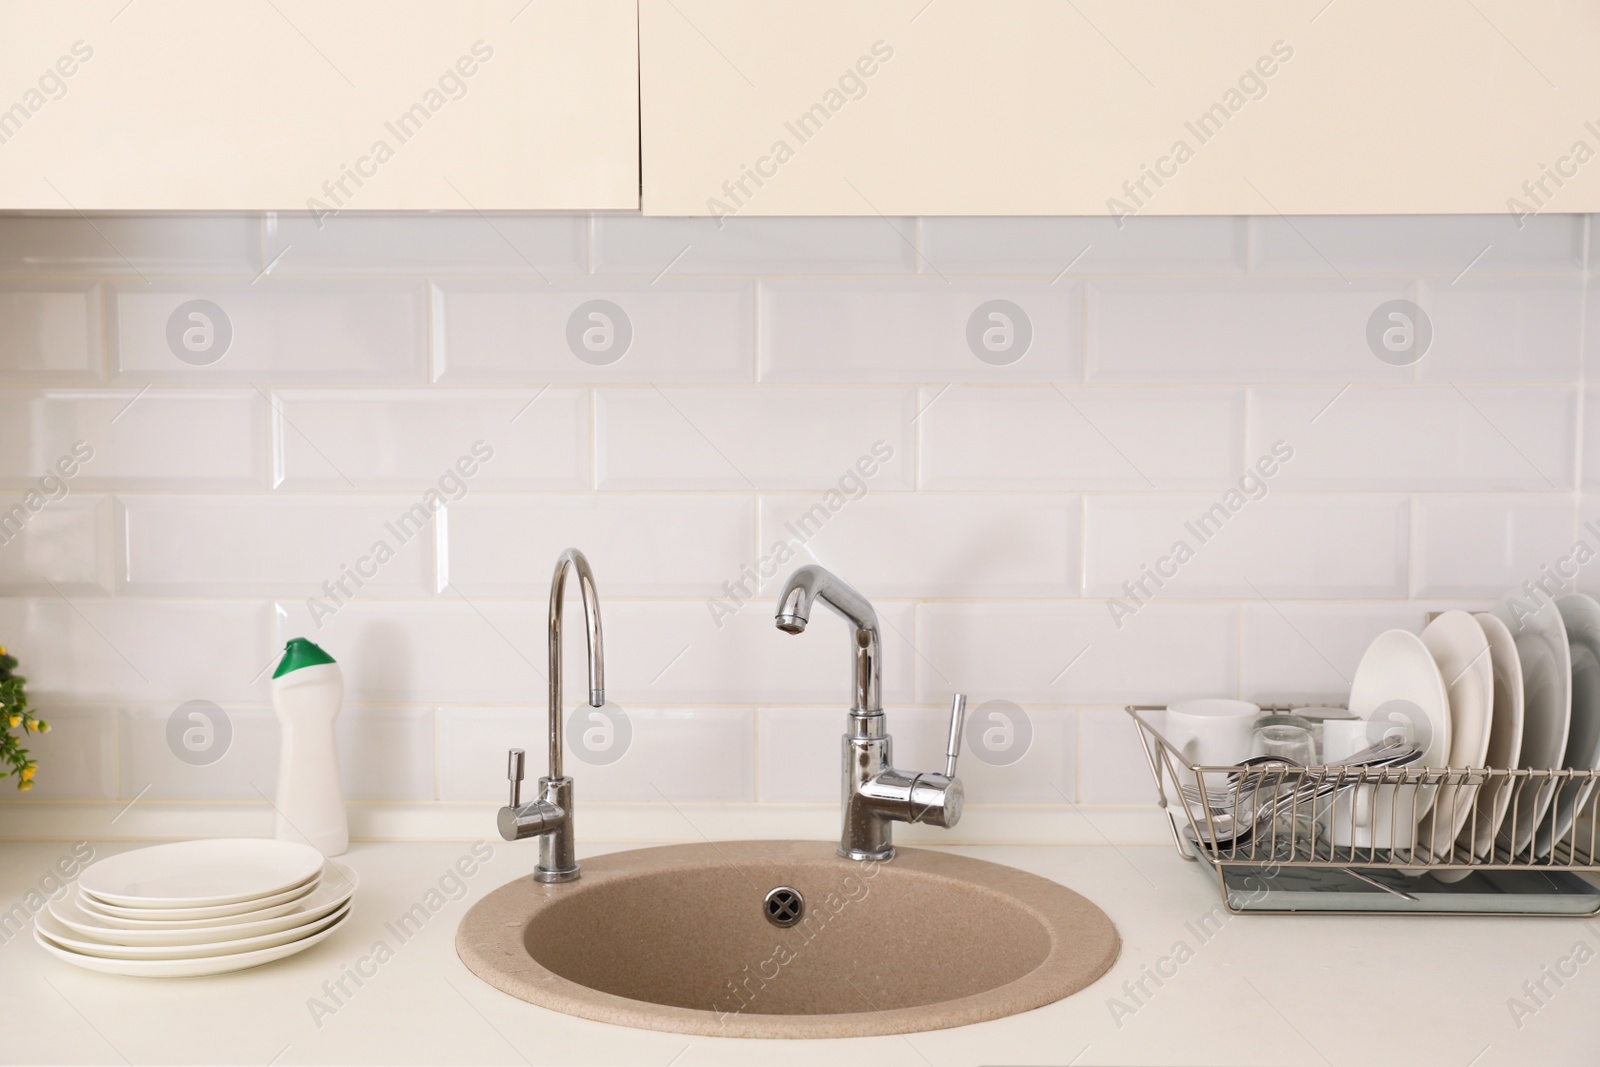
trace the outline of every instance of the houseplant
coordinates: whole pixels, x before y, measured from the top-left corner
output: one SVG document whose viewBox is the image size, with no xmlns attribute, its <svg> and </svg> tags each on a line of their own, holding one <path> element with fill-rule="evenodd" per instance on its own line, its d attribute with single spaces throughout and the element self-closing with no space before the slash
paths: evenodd
<svg viewBox="0 0 1600 1067">
<path fill-rule="evenodd" d="M 0 645 L 0 779 L 16 774 L 19 792 L 31 790 L 37 766 L 20 742 L 29 733 L 44 733 L 50 730 L 49 724 L 37 718 L 29 706 L 25 689 L 26 679 L 14 673 L 19 662 Z"/>
</svg>

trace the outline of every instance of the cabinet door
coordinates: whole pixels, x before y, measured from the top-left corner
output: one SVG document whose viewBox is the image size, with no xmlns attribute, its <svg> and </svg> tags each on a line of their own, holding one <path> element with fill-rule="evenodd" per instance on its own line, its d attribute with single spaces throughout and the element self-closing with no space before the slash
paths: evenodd
<svg viewBox="0 0 1600 1067">
<path fill-rule="evenodd" d="M 0 64 L 0 209 L 92 210 L 271 209 L 316 211 L 399 209 L 473 210 L 634 208 L 638 202 L 636 6 L 633 0 L 247 0 L 108 0 L 70 4 L 5 2 Z"/>
<path fill-rule="evenodd" d="M 1600 3 L 1518 4 L 1511 0 L 1250 0 L 1221 4 L 1157 0 L 640 0 L 644 205 L 647 214 L 1207 214 L 1596 211 L 1600 202 Z"/>
</svg>

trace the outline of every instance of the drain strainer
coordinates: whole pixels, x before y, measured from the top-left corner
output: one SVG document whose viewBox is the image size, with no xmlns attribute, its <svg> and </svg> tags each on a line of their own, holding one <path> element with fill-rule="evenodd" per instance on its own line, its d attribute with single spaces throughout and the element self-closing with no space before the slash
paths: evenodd
<svg viewBox="0 0 1600 1067">
<path fill-rule="evenodd" d="M 786 928 L 791 927 L 801 920 L 804 909 L 804 899 L 799 891 L 789 886 L 780 886 L 769 891 L 764 900 L 764 910 L 768 921 L 777 926 Z"/>
</svg>

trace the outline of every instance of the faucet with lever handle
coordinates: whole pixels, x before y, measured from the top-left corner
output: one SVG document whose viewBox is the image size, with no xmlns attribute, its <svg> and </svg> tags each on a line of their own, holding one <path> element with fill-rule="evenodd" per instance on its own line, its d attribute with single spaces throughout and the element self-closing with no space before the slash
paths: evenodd
<svg viewBox="0 0 1600 1067">
<path fill-rule="evenodd" d="M 497 821 L 500 836 L 509 841 L 539 837 L 539 860 L 532 877 L 538 882 L 552 883 L 576 880 L 580 873 L 575 849 L 573 780 L 563 773 L 562 672 L 562 609 L 568 567 L 576 572 L 587 626 L 590 706 L 598 708 L 605 704 L 603 643 L 597 591 L 587 559 L 577 548 L 569 548 L 558 558 L 552 580 L 548 620 L 548 774 L 538 781 L 538 797 L 525 803 L 521 796 L 525 757 L 524 749 L 514 747 L 508 753 L 509 804 L 499 810 Z"/>
<path fill-rule="evenodd" d="M 787 580 L 778 601 L 774 625 L 788 634 L 804 633 L 814 602 L 820 600 L 846 619 L 852 626 L 852 679 L 854 698 L 842 743 L 844 762 L 842 778 L 843 824 L 838 854 L 854 860 L 888 860 L 895 855 L 891 832 L 893 822 L 925 823 L 948 828 L 956 825 L 962 813 L 965 790 L 955 774 L 965 710 L 965 695 L 957 693 L 953 700 L 944 772 L 913 773 L 893 769 L 891 743 L 880 701 L 881 647 L 876 614 L 870 602 L 852 587 L 819 565 L 804 565 Z"/>
</svg>

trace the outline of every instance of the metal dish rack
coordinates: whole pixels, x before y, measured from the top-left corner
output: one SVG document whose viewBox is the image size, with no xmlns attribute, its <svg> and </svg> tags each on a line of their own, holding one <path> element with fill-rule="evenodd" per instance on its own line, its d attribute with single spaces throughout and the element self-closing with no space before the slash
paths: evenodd
<svg viewBox="0 0 1600 1067">
<path fill-rule="evenodd" d="M 1158 704 L 1125 707 L 1135 723 L 1178 851 L 1187 859 L 1208 862 L 1215 871 L 1225 907 L 1232 913 L 1286 911 L 1347 912 L 1424 911 L 1430 914 L 1600 914 L 1600 880 L 1582 877 L 1600 872 L 1600 770 L 1537 770 L 1269 765 L 1248 767 L 1190 764 L 1144 715 L 1167 710 Z M 1550 799 L 1547 810 L 1527 832 L 1522 848 L 1502 830 L 1485 851 L 1473 849 L 1483 815 L 1476 800 L 1482 794 L 1506 802 L 1501 828 L 1515 827 Z M 1240 882 L 1281 874 L 1301 879 L 1297 907 L 1241 907 Z M 1484 873 L 1485 892 L 1506 897 L 1504 906 L 1481 907 L 1439 879 L 1418 880 L 1432 872 Z M 1314 874 L 1327 871 L 1374 896 L 1379 905 L 1344 906 L 1352 897 L 1340 892 L 1316 894 L 1336 884 Z M 1530 891 L 1512 886 L 1519 878 L 1548 897 L 1585 898 L 1517 904 L 1513 897 Z M 1434 828 L 1431 806 L 1445 808 L 1462 829 L 1456 836 Z M 1421 895 L 1435 888 L 1446 896 L 1423 904 Z M 1293 706 L 1262 706 L 1263 713 L 1293 712 Z M 1442 837 L 1449 839 L 1434 853 L 1428 845 Z"/>
</svg>

